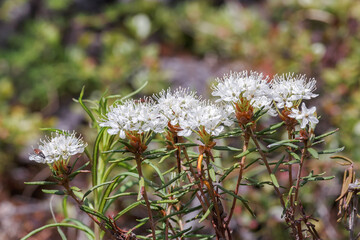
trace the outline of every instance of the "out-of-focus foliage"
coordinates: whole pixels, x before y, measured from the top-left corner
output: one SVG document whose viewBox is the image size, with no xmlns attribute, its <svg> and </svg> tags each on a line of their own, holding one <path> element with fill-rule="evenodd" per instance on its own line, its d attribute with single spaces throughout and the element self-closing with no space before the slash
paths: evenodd
<svg viewBox="0 0 360 240">
<path fill-rule="evenodd" d="M 166 87 L 165 81 L 170 77 L 162 65 L 164 55 L 179 58 L 190 56 L 199 60 L 214 59 L 219 68 L 240 62 L 251 68 L 271 75 L 276 72 L 293 72 L 305 74 L 318 80 L 318 91 L 321 97 L 315 104 L 321 112 L 322 120 L 318 128 L 341 127 L 341 133 L 331 138 L 332 147 L 345 146 L 345 154 L 350 155 L 356 163 L 360 158 L 360 2 L 351 0 L 316 1 L 302 0 L 223 1 L 219 0 L 185 1 L 162 1 L 138 0 L 134 1 L 108 0 L 104 1 L 68 0 L 4 0 L 0 4 L 0 167 L 19 158 L 18 153 L 34 139 L 39 139 L 37 128 L 54 126 L 57 122 L 54 116 L 59 115 L 60 109 L 70 109 L 71 98 L 78 96 L 82 86 L 86 84 L 86 93 L 95 95 L 107 89 L 113 94 L 127 94 L 147 80 L 146 95 Z M 268 203 L 265 199 L 259 214 L 260 224 L 272 218 L 276 209 L 265 212 Z M 319 162 L 317 168 L 330 172 L 333 167 L 329 162 Z M 245 223 L 256 229 L 261 227 L 250 221 Z M 253 199 L 259 199 L 255 192 Z M 283 231 L 274 227 L 275 231 Z"/>
</svg>

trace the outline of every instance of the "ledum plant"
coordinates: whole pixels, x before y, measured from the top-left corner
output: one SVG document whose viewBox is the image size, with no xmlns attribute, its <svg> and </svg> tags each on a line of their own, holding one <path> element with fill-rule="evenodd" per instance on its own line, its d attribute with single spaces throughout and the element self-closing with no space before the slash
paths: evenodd
<svg viewBox="0 0 360 240">
<path fill-rule="evenodd" d="M 214 84 L 212 94 L 216 98 L 215 102 L 203 99 L 187 89 L 164 90 L 154 96 L 133 100 L 130 95 L 122 98 L 118 96 L 103 96 L 97 101 L 83 100 L 83 89 L 77 101 L 89 116 L 90 125 L 97 135 L 94 141 L 89 146 L 74 132 L 51 129 L 54 133 L 40 144 L 30 156 L 30 160 L 48 164 L 52 172 L 51 181 L 31 182 L 26 183 L 57 186 L 55 190 L 43 189 L 45 193 L 63 195 L 64 221 L 46 225 L 33 231 L 23 238 L 24 240 L 45 228 L 56 227 L 61 237 L 67 239 L 61 227 L 75 228 L 85 232 L 88 239 L 238 239 L 233 234 L 237 224 L 233 217 L 239 214 L 236 209 L 246 209 L 240 213 L 256 218 L 253 207 L 260 203 L 248 201 L 244 188 L 260 191 L 265 187 L 272 188 L 283 211 L 281 215 L 294 239 L 321 238 L 315 228 L 314 219 L 301 202 L 301 188 L 310 181 L 328 180 L 334 177 L 308 170 L 304 166 L 312 159 L 318 159 L 319 155 L 337 152 L 343 149 L 319 150 L 317 145 L 323 142 L 323 138 L 336 132 L 331 132 L 316 136 L 314 130 L 319 121 L 314 107 L 308 109 L 303 101 L 316 97 L 314 80 L 301 75 L 277 75 L 272 78 L 266 77 L 261 73 L 245 71 L 226 75 Z M 67 204 L 76 204 L 94 223 L 89 227 L 77 219 L 70 218 L 67 209 Z M 80 174 L 88 174 L 92 185 L 87 189 L 78 189 L 72 180 Z M 125 218 L 137 212 L 137 222 L 130 226 L 120 226 L 120 219 Z M 87 161 L 83 166 L 78 167 L 77 161 L 85 152 Z M 264 121 L 270 117 L 280 122 L 264 127 Z M 287 181 L 278 181 L 279 173 L 287 175 Z M 281 139 L 278 133 L 284 129 L 288 137 Z M 261 179 L 252 173 L 265 174 Z"/>
</svg>

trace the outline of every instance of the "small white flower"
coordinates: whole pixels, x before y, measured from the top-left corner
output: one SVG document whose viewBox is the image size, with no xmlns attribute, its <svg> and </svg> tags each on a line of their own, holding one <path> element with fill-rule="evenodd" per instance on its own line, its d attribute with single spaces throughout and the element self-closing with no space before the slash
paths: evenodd
<svg viewBox="0 0 360 240">
<path fill-rule="evenodd" d="M 111 107 L 105 117 L 99 125 L 102 127 L 109 127 L 108 132 L 109 134 L 114 135 L 119 134 L 120 138 L 126 138 L 125 131 L 135 131 L 141 133 L 151 131 L 158 132 L 163 132 L 167 122 L 164 116 L 159 113 L 159 110 L 155 104 L 151 99 L 145 99 L 145 101 L 129 100 Z"/>
<path fill-rule="evenodd" d="M 192 132 L 190 126 L 189 121 L 193 121 L 192 120 L 191 110 L 195 108 L 200 105 L 200 97 L 196 95 L 197 94 L 181 87 L 172 92 L 171 89 L 161 91 L 160 93 L 154 96 L 158 103 L 156 106 L 160 114 L 166 118 L 166 125 L 169 121 L 169 123 L 174 126 L 178 125 L 179 127 L 183 129 L 180 134 L 183 136 L 189 136 Z"/>
<path fill-rule="evenodd" d="M 204 128 L 207 133 L 212 136 L 216 136 L 220 134 L 224 129 L 224 125 L 229 126 L 234 123 L 229 118 L 230 113 L 224 105 L 220 105 L 214 104 L 209 101 L 201 101 L 198 105 L 189 110 L 188 114 L 189 118 L 184 121 L 180 123 L 180 127 L 185 130 L 179 132 L 179 136 L 186 136 L 189 134 L 189 130 L 198 131 Z"/>
<path fill-rule="evenodd" d="M 250 102 L 251 106 L 258 109 L 263 108 L 267 109 L 271 109 L 272 103 L 272 99 L 271 90 L 269 84 L 268 85 L 269 78 L 264 76 L 262 73 L 254 72 L 242 71 L 244 72 L 232 72 L 229 74 L 225 74 L 223 78 L 216 80 L 217 84 L 212 87 L 213 89 L 212 95 L 220 97 L 216 102 L 221 101 L 231 103 L 235 103 L 239 102 L 243 98 Z"/>
<path fill-rule="evenodd" d="M 314 128 L 315 126 L 319 121 L 316 116 L 316 107 L 311 107 L 309 110 L 306 106 L 305 103 L 302 103 L 301 110 L 300 112 L 298 109 L 292 109 L 292 113 L 288 115 L 290 116 L 288 117 L 294 118 L 301 121 L 301 126 L 299 126 L 303 129 L 309 124 L 311 128 Z"/>
<path fill-rule="evenodd" d="M 316 80 L 312 78 L 307 80 L 305 75 L 297 75 L 295 76 L 292 72 L 287 74 L 279 75 L 275 75 L 271 85 L 273 98 L 278 108 L 290 108 L 299 101 L 305 99 L 309 99 L 317 97 L 319 95 L 312 92 L 316 90 Z"/>
<path fill-rule="evenodd" d="M 38 149 L 34 149 L 34 153 L 30 153 L 29 159 L 41 163 L 51 163 L 60 160 L 67 160 L 72 156 L 83 152 L 88 143 L 83 142 L 82 137 L 76 137 L 76 133 L 74 131 L 71 133 L 67 131 L 63 131 L 62 133 L 57 132 L 51 134 L 51 137 L 48 137 L 44 140 L 40 140 L 41 144 L 40 143 Z"/>
</svg>

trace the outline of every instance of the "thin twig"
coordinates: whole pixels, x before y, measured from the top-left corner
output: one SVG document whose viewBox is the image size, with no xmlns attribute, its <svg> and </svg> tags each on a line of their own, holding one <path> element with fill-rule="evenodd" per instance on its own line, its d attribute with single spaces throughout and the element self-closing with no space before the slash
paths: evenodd
<svg viewBox="0 0 360 240">
<path fill-rule="evenodd" d="M 243 171 L 244 169 L 246 156 L 243 156 L 240 163 L 239 175 L 238 177 L 236 186 L 235 191 L 235 195 L 238 195 L 240 184 L 242 179 Z M 231 209 L 229 213 L 229 215 L 225 223 L 225 224 L 227 228 L 231 220 L 232 216 L 234 212 L 235 207 L 237 199 L 234 196 Z M 248 146 L 248 141 L 249 140 L 245 141 L 243 147 L 243 151 L 241 152 L 245 152 L 247 150 Z"/>
<path fill-rule="evenodd" d="M 152 232 L 152 239 L 155 240 L 156 240 L 156 236 L 154 222 L 152 214 L 151 209 L 150 203 L 148 198 L 147 193 L 145 186 L 142 186 L 142 189 L 140 189 L 142 195 L 145 201 L 147 208 L 149 219 L 150 224 Z M 141 156 L 140 156 L 136 154 L 135 156 L 135 160 L 136 160 L 139 177 L 139 179 L 143 177 L 143 175 L 141 165 Z"/>
</svg>

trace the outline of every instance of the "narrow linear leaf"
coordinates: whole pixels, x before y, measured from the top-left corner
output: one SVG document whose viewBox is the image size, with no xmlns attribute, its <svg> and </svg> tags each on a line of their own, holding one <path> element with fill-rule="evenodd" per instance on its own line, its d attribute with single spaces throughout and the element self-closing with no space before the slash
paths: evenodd
<svg viewBox="0 0 360 240">
<path fill-rule="evenodd" d="M 338 128 L 334 130 L 329 132 L 315 137 L 315 141 L 316 140 L 323 138 L 324 138 L 337 132 L 338 130 L 339 132 L 339 128 Z"/>
<path fill-rule="evenodd" d="M 96 122 L 95 118 L 91 111 L 89 109 L 83 102 L 83 98 L 85 87 L 84 85 L 80 93 L 80 95 L 78 99 L 78 101 L 82 107 L 86 112 L 90 118 L 91 118 L 92 122 Z"/>
<path fill-rule="evenodd" d="M 233 137 L 241 135 L 243 131 L 241 131 L 243 130 L 239 128 L 237 129 L 236 129 L 232 131 L 226 132 L 228 133 L 221 134 L 215 137 L 214 138 L 216 139 L 228 137 Z"/>
<path fill-rule="evenodd" d="M 87 206 L 83 205 L 79 207 L 81 208 L 80 209 L 85 212 L 95 216 L 98 217 L 103 220 L 107 223 L 109 222 L 109 219 L 104 215 Z"/>
<path fill-rule="evenodd" d="M 283 125 L 284 125 L 284 122 L 279 122 L 281 123 L 274 124 L 267 128 L 255 133 L 257 135 L 262 135 L 269 134 L 269 132 L 271 132 L 279 128 Z"/>
<path fill-rule="evenodd" d="M 211 212 L 213 207 L 213 203 L 211 203 L 209 207 L 205 213 L 201 218 L 199 221 L 199 223 L 200 223 L 206 219 L 208 217 Z"/>
<path fill-rule="evenodd" d="M 290 162 L 285 162 L 284 165 L 291 165 L 295 164 L 300 163 L 300 160 L 294 159 L 296 160 L 288 161 Z"/>
<path fill-rule="evenodd" d="M 94 186 L 91 188 L 84 194 L 83 199 L 84 199 L 92 192 L 96 189 L 103 186 L 110 184 L 114 182 L 114 180 L 113 180 L 111 181 L 110 181 Z"/>
<path fill-rule="evenodd" d="M 56 190 L 42 189 L 42 192 L 49 194 L 61 195 L 65 195 L 65 192 L 62 190 Z"/>
<path fill-rule="evenodd" d="M 122 216 L 124 214 L 136 207 L 142 204 L 142 201 L 137 201 L 139 202 L 135 202 L 130 205 L 118 213 L 114 218 L 114 220 L 116 220 Z"/>
<path fill-rule="evenodd" d="M 95 238 L 95 236 L 92 232 L 88 232 L 88 230 L 87 229 L 77 225 L 66 223 L 52 223 L 54 224 L 50 224 L 46 225 L 34 230 L 22 238 L 21 239 L 21 240 L 25 240 L 39 232 L 47 228 L 56 227 L 68 227 L 75 228 L 81 230 L 85 232 L 94 238 Z"/>
<path fill-rule="evenodd" d="M 287 140 L 285 140 L 279 141 L 275 143 L 270 144 L 269 143 L 268 148 L 271 148 L 275 146 L 291 146 L 291 147 L 295 146 L 295 148 L 297 148 L 299 147 L 293 144 L 290 143 L 300 142 L 300 140 L 290 139 Z"/>
<path fill-rule="evenodd" d="M 121 193 L 105 198 L 108 199 L 113 199 L 118 198 L 124 196 L 138 195 L 138 193 L 134 192 L 124 192 L 126 193 Z"/>
<path fill-rule="evenodd" d="M 210 177 L 213 182 L 216 182 L 216 177 L 215 170 L 212 168 L 210 168 L 209 171 Z"/>
<path fill-rule="evenodd" d="M 238 195 L 237 195 L 231 191 L 230 191 L 226 189 L 220 185 L 217 186 L 223 191 L 237 199 L 240 200 L 245 207 L 250 213 L 252 216 L 256 218 L 256 216 L 248 204 L 248 201 L 240 196 Z"/>
<path fill-rule="evenodd" d="M 318 152 L 313 148 L 308 148 L 307 150 L 314 158 L 318 159 L 319 157 Z"/>
<path fill-rule="evenodd" d="M 235 164 L 226 170 L 224 174 L 223 174 L 219 180 L 219 182 L 222 182 L 232 171 L 240 166 L 240 163 L 235 163 Z"/>
<path fill-rule="evenodd" d="M 98 169 L 97 169 L 99 154 L 99 148 L 100 142 L 106 129 L 107 128 L 101 128 L 101 129 L 96 138 L 94 147 L 93 151 L 92 164 L 91 173 L 92 171 L 92 184 L 93 186 L 97 185 L 97 175 Z"/>
<path fill-rule="evenodd" d="M 279 185 L 276 177 L 273 173 L 269 175 L 271 176 L 270 177 L 274 185 L 278 188 L 279 188 Z"/>
<path fill-rule="evenodd" d="M 145 83 L 136 90 L 129 94 L 121 98 L 120 101 L 123 101 L 135 95 L 145 88 L 148 83 L 148 81 L 146 81 Z"/>
<path fill-rule="evenodd" d="M 36 181 L 32 182 L 24 182 L 24 184 L 29 185 L 55 185 L 59 184 L 57 182 L 43 181 Z"/>
<path fill-rule="evenodd" d="M 84 231 L 88 238 L 90 239 L 94 239 L 94 234 L 92 230 L 86 225 L 80 221 L 76 219 L 70 218 L 66 218 L 62 221 L 65 222 L 72 222 L 81 227 L 85 230 L 87 231 Z"/>
<path fill-rule="evenodd" d="M 280 165 L 284 160 L 285 159 L 285 155 L 283 155 L 283 156 L 276 164 L 272 172 L 274 174 L 275 174 L 277 170 Z"/>
<path fill-rule="evenodd" d="M 178 146 L 191 147 L 199 146 L 199 144 L 193 143 L 178 143 L 174 145 Z"/>
<path fill-rule="evenodd" d="M 182 177 L 185 173 L 186 172 L 182 172 L 175 177 L 169 181 L 165 184 L 164 184 L 160 187 L 155 190 L 156 191 L 158 191 L 165 188 L 170 185 L 177 180 Z"/>
<path fill-rule="evenodd" d="M 344 147 L 340 147 L 342 148 L 331 149 L 320 151 L 319 150 L 318 154 L 331 154 L 340 152 L 344 150 L 346 148 Z"/>
<path fill-rule="evenodd" d="M 223 151 L 227 151 L 240 152 L 243 150 L 241 149 L 229 146 L 214 146 L 213 149 Z"/>
<path fill-rule="evenodd" d="M 244 152 L 242 152 L 242 153 L 235 156 L 233 157 L 236 158 L 240 158 L 249 154 L 252 152 L 256 151 L 258 149 L 254 148 L 250 148 L 252 149 L 249 149 Z"/>
</svg>

